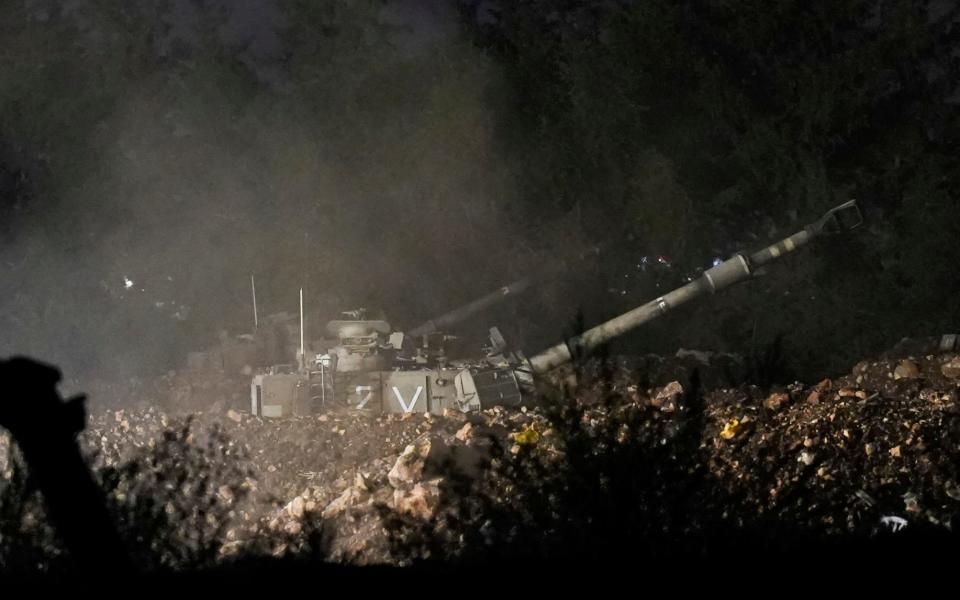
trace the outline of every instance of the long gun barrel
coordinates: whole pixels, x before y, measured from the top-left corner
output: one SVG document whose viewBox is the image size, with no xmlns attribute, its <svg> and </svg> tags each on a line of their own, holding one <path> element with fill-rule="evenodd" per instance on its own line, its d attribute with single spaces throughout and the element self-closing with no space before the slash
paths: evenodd
<svg viewBox="0 0 960 600">
<path fill-rule="evenodd" d="M 522 278 L 511 283 L 416 327 L 407 333 L 412 336 L 421 336 L 444 330 L 451 326 L 464 321 L 476 314 L 503 301 L 521 294 L 536 284 L 545 282 L 563 273 L 569 266 L 570 261 L 558 261 L 537 274 Z M 599 253 L 599 248 L 592 248 L 578 255 L 577 260 L 582 260 Z"/>
<path fill-rule="evenodd" d="M 756 268 L 771 262 L 805 245 L 822 234 L 852 230 L 861 224 L 863 219 L 856 202 L 852 200 L 830 210 L 820 219 L 808 225 L 802 230 L 752 254 L 738 254 L 704 272 L 702 276 L 691 282 L 632 310 L 566 340 L 530 358 L 529 363 L 534 373 L 541 374 L 570 361 L 576 356 L 581 356 L 612 340 L 664 314 L 670 310 L 699 297 L 717 292 L 739 282 L 750 278 Z"/>
</svg>

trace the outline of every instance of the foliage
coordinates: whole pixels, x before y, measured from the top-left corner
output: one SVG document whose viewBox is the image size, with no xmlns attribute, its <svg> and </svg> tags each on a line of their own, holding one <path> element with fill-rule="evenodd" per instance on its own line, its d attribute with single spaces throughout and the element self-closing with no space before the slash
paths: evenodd
<svg viewBox="0 0 960 600">
<path fill-rule="evenodd" d="M 666 254 L 689 271 L 715 257 L 790 233 L 834 204 L 855 196 L 864 204 L 870 227 L 844 240 L 772 268 L 764 283 L 715 301 L 717 308 L 690 315 L 640 339 L 649 346 L 701 345 L 745 351 L 759 327 L 759 347 L 786 333 L 786 345 L 805 374 L 852 363 L 853 354 L 879 350 L 903 336 L 938 333 L 951 327 L 956 312 L 943 300 L 957 294 L 956 199 L 957 71 L 960 65 L 952 52 L 960 29 L 956 6 L 895 0 L 878 3 L 854 0 L 818 5 L 790 0 L 774 2 L 546 2 L 532 0 L 504 3 L 478 17 L 476 4 L 462 3 L 479 43 L 497 55 L 517 93 L 515 124 L 502 143 L 524 161 L 525 199 L 533 212 L 558 199 L 563 206 L 584 203 L 595 239 L 633 231 L 642 242 L 640 251 Z M 610 264 L 609 274 L 621 277 L 637 254 L 625 252 Z M 719 331 L 716 315 L 740 326 Z M 824 356 L 823 346 L 840 349 Z"/>
</svg>

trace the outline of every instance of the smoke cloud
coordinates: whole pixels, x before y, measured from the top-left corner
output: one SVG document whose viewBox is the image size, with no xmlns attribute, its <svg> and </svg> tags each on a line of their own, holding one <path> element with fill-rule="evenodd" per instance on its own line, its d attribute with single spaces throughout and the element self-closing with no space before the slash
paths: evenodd
<svg viewBox="0 0 960 600">
<path fill-rule="evenodd" d="M 430 2 L 409 13 L 389 4 L 280 2 L 250 34 L 250 18 L 215 3 L 172 3 L 153 9 L 79 0 L 64 4 L 34 2 L 12 6 L 1 33 L 6 56 L 0 79 L 0 123 L 4 168 L 19 188 L 4 189 L 4 238 L 1 246 L 0 354 L 27 353 L 61 364 L 68 372 L 125 375 L 179 367 L 187 351 L 209 345 L 218 330 L 247 331 L 253 325 L 248 277 L 256 274 L 260 314 L 296 308 L 298 287 L 305 287 L 312 314 L 334 319 L 338 311 L 363 306 L 412 323 L 488 289 L 509 276 L 503 249 L 515 244 L 508 214 L 513 192 L 511 163 L 498 154 L 495 141 L 503 84 L 496 67 L 459 34 L 454 12 Z"/>
</svg>

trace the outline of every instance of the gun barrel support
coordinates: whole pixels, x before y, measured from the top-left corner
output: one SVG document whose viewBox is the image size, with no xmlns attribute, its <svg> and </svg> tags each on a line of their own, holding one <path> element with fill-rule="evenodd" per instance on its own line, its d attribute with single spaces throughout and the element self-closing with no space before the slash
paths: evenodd
<svg viewBox="0 0 960 600">
<path fill-rule="evenodd" d="M 460 322 L 481 311 L 500 302 L 508 297 L 519 295 L 528 289 L 534 283 L 533 278 L 528 277 L 514 282 L 432 320 L 426 322 L 411 330 L 409 334 L 413 336 L 425 335 L 444 330 L 448 327 Z"/>
<path fill-rule="evenodd" d="M 517 296 L 525 292 L 533 286 L 546 282 L 566 272 L 575 261 L 580 261 L 599 254 L 599 247 L 594 247 L 581 253 L 573 259 L 557 262 L 549 266 L 539 273 L 522 278 L 502 287 L 479 298 L 420 325 L 407 332 L 410 336 L 421 336 L 445 330 L 449 327 L 464 321 L 474 315 L 511 297 Z"/>
</svg>

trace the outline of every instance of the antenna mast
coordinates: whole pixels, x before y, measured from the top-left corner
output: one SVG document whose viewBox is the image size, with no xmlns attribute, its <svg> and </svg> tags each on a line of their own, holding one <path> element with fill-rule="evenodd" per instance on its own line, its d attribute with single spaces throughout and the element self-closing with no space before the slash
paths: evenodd
<svg viewBox="0 0 960 600">
<path fill-rule="evenodd" d="M 251 282 L 253 307 L 254 320 L 255 330 L 259 329 L 258 328 L 258 315 L 256 297 L 256 292 L 254 275 L 252 273 L 250 278 Z"/>
<path fill-rule="evenodd" d="M 306 370 L 305 343 L 304 320 L 303 288 L 301 286 L 300 291 L 300 360 L 300 366 L 301 370 Z"/>
</svg>

